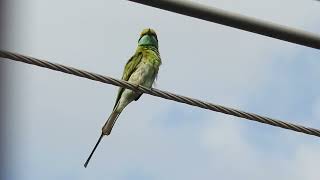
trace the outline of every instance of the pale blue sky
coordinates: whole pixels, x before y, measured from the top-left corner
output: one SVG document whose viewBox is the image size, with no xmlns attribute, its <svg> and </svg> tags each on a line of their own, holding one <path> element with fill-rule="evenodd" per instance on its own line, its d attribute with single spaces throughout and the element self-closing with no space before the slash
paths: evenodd
<svg viewBox="0 0 320 180">
<path fill-rule="evenodd" d="M 314 180 L 318 179 L 318 163 L 320 159 L 320 146 L 318 138 L 217 113 L 146 95 L 137 102 L 131 104 L 120 117 L 111 135 L 104 139 L 87 169 L 82 167 L 99 135 L 101 127 L 111 111 L 117 91 L 116 87 L 16 62 L 6 62 L 9 83 L 7 91 L 9 114 L 7 118 L 8 160 L 9 169 L 6 174 L 8 180 L 63 179 L 91 180 L 96 179 L 127 180 L 156 179 L 214 179 L 265 180 L 269 179 Z M 163 61 L 156 84 L 156 88 L 263 115 L 309 126 L 320 128 L 320 87 L 318 81 L 320 77 L 320 54 L 318 50 L 308 48 L 188 17 L 140 5 L 126 1 L 107 1 L 103 0 L 89 1 L 10 0 L 8 5 L 7 46 L 8 50 L 114 77 L 120 78 L 125 63 L 134 52 L 140 31 L 146 27 L 154 28 L 158 33 L 161 57 Z M 320 2 L 299 0 L 265 1 L 243 0 L 239 1 L 223 0 L 200 0 L 205 4 L 320 34 Z"/>
</svg>

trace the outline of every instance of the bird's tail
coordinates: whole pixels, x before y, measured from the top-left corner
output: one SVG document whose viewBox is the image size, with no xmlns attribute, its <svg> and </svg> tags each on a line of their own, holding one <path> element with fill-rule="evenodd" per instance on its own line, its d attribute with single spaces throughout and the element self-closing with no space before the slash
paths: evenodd
<svg viewBox="0 0 320 180">
<path fill-rule="evenodd" d="M 84 165 L 86 168 L 90 160 L 96 149 L 101 141 L 103 136 L 106 135 L 110 135 L 112 129 L 117 119 L 120 114 L 120 112 L 114 111 L 113 111 L 104 125 L 102 129 L 102 132 L 100 137 L 99 138 L 92 151 Z"/>
<path fill-rule="evenodd" d="M 110 135 L 112 129 L 114 125 L 120 114 L 120 112 L 114 111 L 113 111 L 109 117 L 107 121 L 104 125 L 102 129 L 102 134 L 104 135 L 108 135 L 106 136 Z"/>
</svg>

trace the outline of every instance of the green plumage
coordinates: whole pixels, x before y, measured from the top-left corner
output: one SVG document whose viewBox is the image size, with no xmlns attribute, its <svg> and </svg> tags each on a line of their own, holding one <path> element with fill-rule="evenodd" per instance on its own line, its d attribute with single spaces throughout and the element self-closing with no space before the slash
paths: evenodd
<svg viewBox="0 0 320 180">
<path fill-rule="evenodd" d="M 124 71 L 121 79 L 127 81 L 133 84 L 139 85 L 150 88 L 157 76 L 159 68 L 161 64 L 161 60 L 160 55 L 158 49 L 158 39 L 156 34 L 154 30 L 150 29 L 144 29 L 141 34 L 138 41 L 138 46 L 135 53 L 128 61 L 125 66 Z M 86 168 L 95 150 L 99 144 L 101 140 L 104 135 L 110 135 L 112 129 L 116 121 L 120 114 L 127 105 L 133 101 L 139 99 L 142 94 L 135 92 L 131 90 L 120 87 L 117 95 L 115 104 L 113 110 L 108 119 L 104 125 L 102 129 L 102 133 L 90 155 L 84 165 Z"/>
<path fill-rule="evenodd" d="M 128 61 L 125 66 L 124 71 L 121 79 L 137 85 L 141 85 L 147 87 L 151 87 L 158 73 L 159 68 L 161 64 L 161 60 L 160 55 L 158 49 L 158 42 L 157 37 L 154 31 L 150 29 L 145 29 L 142 33 L 139 39 L 138 45 L 137 49 L 135 53 Z M 110 134 L 114 124 L 122 111 L 128 104 L 135 100 L 138 100 L 142 94 L 135 92 L 131 90 L 120 87 L 118 93 L 114 107 L 112 112 L 106 123 L 102 128 L 102 132 L 105 136 Z"/>
<path fill-rule="evenodd" d="M 142 57 L 143 56 L 141 52 L 136 52 L 128 61 L 125 66 L 125 68 L 122 76 L 122 80 L 128 81 L 131 75 L 135 70 L 137 66 L 141 61 Z M 120 87 L 118 91 L 118 92 L 115 104 L 113 109 L 114 111 L 116 107 L 124 90 L 124 88 Z"/>
<path fill-rule="evenodd" d="M 145 46 L 139 45 L 135 53 L 128 61 L 125 66 L 124 71 L 122 76 L 122 80 L 128 81 L 133 72 L 135 72 L 135 71 L 140 63 L 149 63 L 153 68 L 154 66 L 154 74 L 151 74 L 151 79 L 154 75 L 156 78 L 159 68 L 161 64 L 161 60 L 160 55 L 157 48 L 150 46 Z M 118 92 L 115 104 L 113 109 L 114 111 L 116 107 L 124 90 L 124 88 L 120 87 L 118 91 Z M 144 60 L 143 62 L 140 60 Z"/>
</svg>

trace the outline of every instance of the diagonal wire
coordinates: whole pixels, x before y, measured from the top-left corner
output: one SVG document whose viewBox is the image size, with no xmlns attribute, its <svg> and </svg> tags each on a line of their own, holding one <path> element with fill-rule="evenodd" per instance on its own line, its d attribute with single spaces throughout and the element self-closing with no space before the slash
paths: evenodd
<svg viewBox="0 0 320 180">
<path fill-rule="evenodd" d="M 274 126 L 291 130 L 303 133 L 320 137 L 320 130 L 313 128 L 307 127 L 278 120 L 262 116 L 252 113 L 250 113 L 210 103 L 187 97 L 156 89 L 151 88 L 147 88 L 139 85 L 134 85 L 126 81 L 120 80 L 94 73 L 66 66 L 60 64 L 52 63 L 47 61 L 34 58 L 11 52 L 0 50 L 0 57 L 9 59 L 30 64 L 66 73 L 109 84 L 121 87 L 148 94 L 162 98 L 199 107 L 205 109 L 222 113 L 262 123 Z"/>
<path fill-rule="evenodd" d="M 285 26 L 276 24 L 271 22 L 265 21 L 235 13 L 212 7 L 192 1 L 188 0 L 128 0 L 133 2 L 161 9 L 188 16 L 220 24 L 239 29 L 258 34 L 290 42 L 317 49 L 320 49 L 320 36 L 316 34 Z"/>
</svg>

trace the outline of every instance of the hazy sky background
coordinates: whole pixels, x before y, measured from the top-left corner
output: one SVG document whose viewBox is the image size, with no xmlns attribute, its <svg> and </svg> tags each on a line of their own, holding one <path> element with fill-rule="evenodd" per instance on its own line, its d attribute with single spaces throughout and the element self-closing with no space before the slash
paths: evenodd
<svg viewBox="0 0 320 180">
<path fill-rule="evenodd" d="M 320 147 L 319 138 L 260 124 L 146 95 L 130 105 L 121 115 L 111 135 L 103 140 L 87 169 L 82 166 L 99 135 L 102 126 L 112 109 L 117 91 L 117 87 L 25 64 L 8 61 L 6 78 L 8 82 L 6 95 L 8 112 L 6 129 L 8 170 L 5 175 L 7 180 L 68 180 L 72 179 L 83 180 L 101 179 L 122 180 L 204 179 L 245 180 L 257 179 L 264 180 L 274 179 L 315 180 L 319 178 Z M 11 0 L 7 4 L 6 46 L 7 50 L 79 68 L 113 77 L 120 78 L 125 63 L 135 50 L 140 32 L 143 28 L 150 27 L 157 31 L 163 64 L 160 69 L 156 88 L 288 121 L 314 127 L 320 129 L 320 54 L 317 50 L 273 39 L 212 23 L 137 4 L 123 0 L 66 1 L 60 0 Z M 239 1 L 225 0 L 199 0 L 199 2 L 216 7 L 320 34 L 320 3 L 312 0 L 274 0 L 266 1 L 244 0 Z"/>
</svg>

